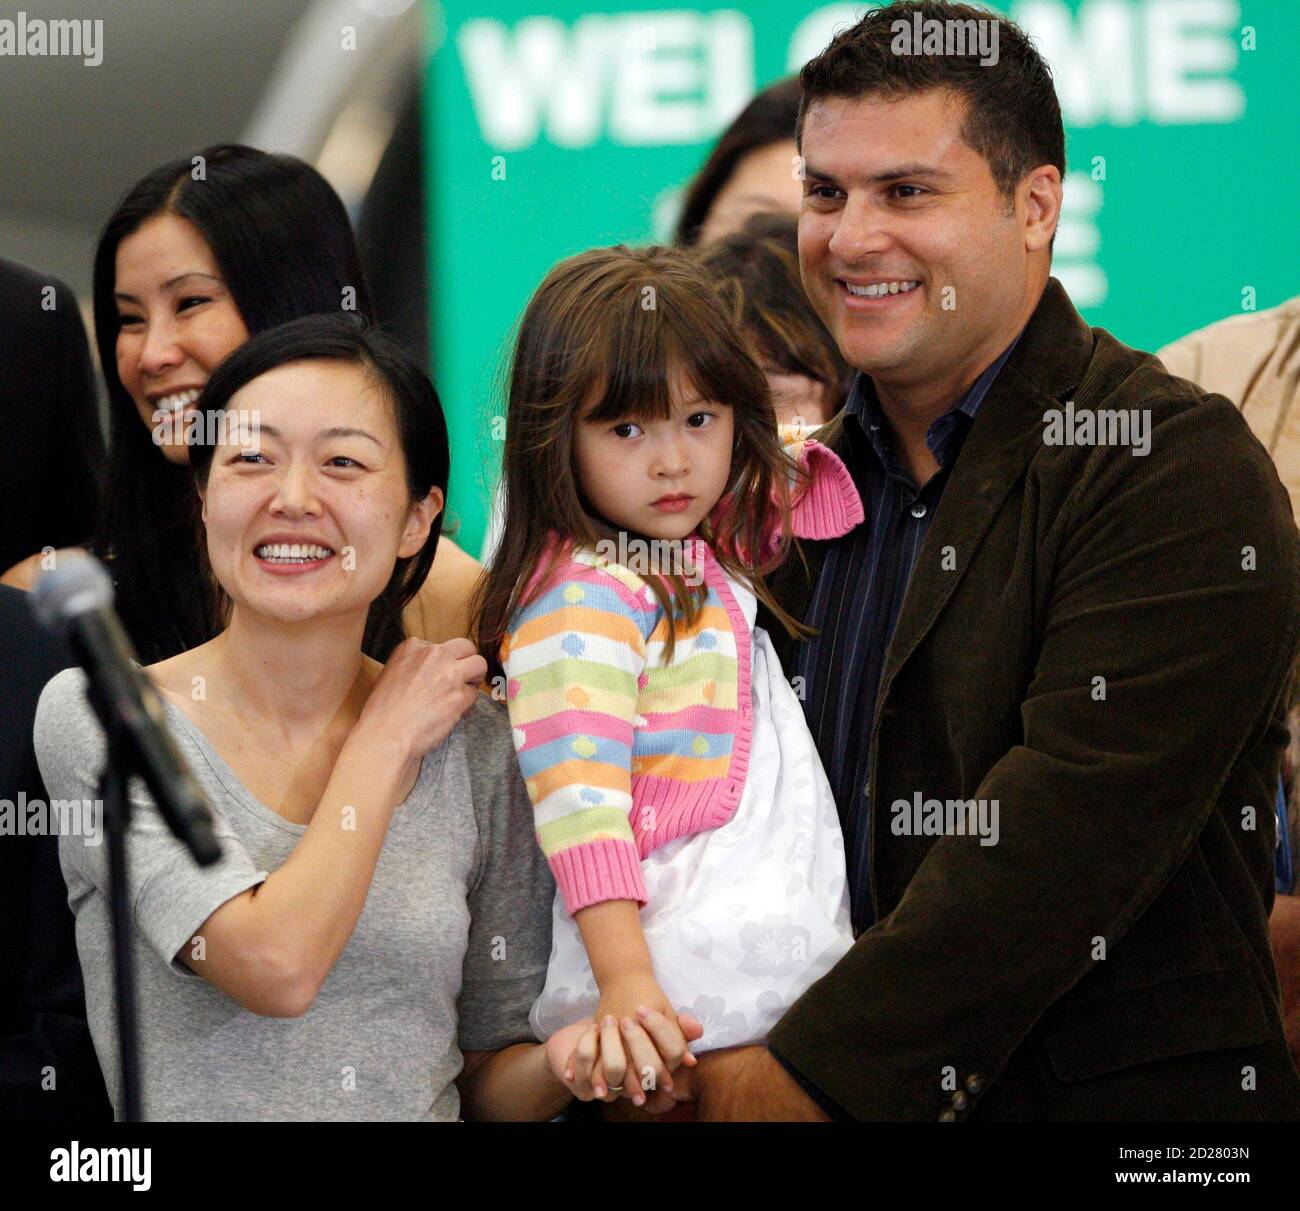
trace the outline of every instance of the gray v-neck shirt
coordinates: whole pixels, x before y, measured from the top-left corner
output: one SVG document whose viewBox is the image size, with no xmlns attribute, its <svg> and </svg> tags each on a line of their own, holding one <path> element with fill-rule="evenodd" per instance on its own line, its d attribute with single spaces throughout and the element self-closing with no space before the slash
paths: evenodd
<svg viewBox="0 0 1300 1211">
<path fill-rule="evenodd" d="M 164 699 L 168 729 L 213 808 L 222 857 L 213 867 L 199 868 L 169 831 L 140 780 L 132 779 L 128 857 L 139 1005 L 144 1116 L 153 1120 L 455 1120 L 460 1110 L 454 1079 L 462 1067 L 462 1050 L 491 1050 L 533 1038 L 527 1015 L 546 978 L 554 884 L 534 835 L 531 805 L 521 780 L 505 709 L 481 697 L 442 744 L 425 756 L 412 793 L 394 812 L 370 890 L 353 935 L 308 1012 L 299 1018 L 269 1018 L 250 1012 L 173 958 L 220 904 L 263 881 L 288 858 L 308 826 L 290 822 L 255 799 L 188 716 Z M 121 1111 L 107 876 L 107 845 L 64 834 L 59 843 L 85 985 L 90 1030 L 115 1109 Z M 84 695 L 85 674 L 75 667 L 55 675 L 41 694 L 34 731 L 36 753 L 50 800 L 95 800 L 105 747 L 103 732 Z"/>
</svg>

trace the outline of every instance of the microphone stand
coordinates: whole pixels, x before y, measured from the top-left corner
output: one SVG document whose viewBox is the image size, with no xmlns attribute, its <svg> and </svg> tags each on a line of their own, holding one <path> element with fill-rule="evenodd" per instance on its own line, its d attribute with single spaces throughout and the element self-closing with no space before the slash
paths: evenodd
<svg viewBox="0 0 1300 1211">
<path fill-rule="evenodd" d="M 141 1122 L 140 1072 L 137 998 L 133 946 L 133 926 L 130 917 L 127 851 L 125 841 L 129 830 L 131 809 L 127 781 L 134 771 L 135 754 L 127 731 L 91 682 L 87 686 L 87 695 L 103 726 L 107 742 L 105 762 L 99 781 L 99 794 L 103 807 L 103 821 L 108 840 L 109 880 L 121 1099 L 120 1122 Z"/>
<path fill-rule="evenodd" d="M 156 707 L 156 696 L 132 655 L 130 642 L 112 608 L 112 581 L 106 569 L 92 557 L 82 556 L 44 577 L 32 593 L 32 605 L 44 627 L 68 637 L 76 662 L 87 669 L 87 700 L 98 717 L 106 740 L 105 763 L 97 787 L 109 844 L 109 891 L 121 1086 L 120 1121 L 141 1122 L 142 1109 L 134 939 L 127 866 L 130 817 L 129 779 L 137 775 L 144 781 L 168 827 L 201 866 L 217 862 L 222 854 L 204 797 L 171 742 Z"/>
</svg>

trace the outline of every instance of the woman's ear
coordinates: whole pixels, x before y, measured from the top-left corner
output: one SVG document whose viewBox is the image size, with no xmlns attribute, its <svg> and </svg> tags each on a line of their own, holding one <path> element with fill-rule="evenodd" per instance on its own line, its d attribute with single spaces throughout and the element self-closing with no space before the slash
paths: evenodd
<svg viewBox="0 0 1300 1211">
<path fill-rule="evenodd" d="M 407 558 L 415 555 L 422 549 L 429 535 L 434 521 L 444 509 L 445 497 L 440 489 L 432 487 L 426 497 L 411 506 L 398 550 L 398 558 Z"/>
</svg>

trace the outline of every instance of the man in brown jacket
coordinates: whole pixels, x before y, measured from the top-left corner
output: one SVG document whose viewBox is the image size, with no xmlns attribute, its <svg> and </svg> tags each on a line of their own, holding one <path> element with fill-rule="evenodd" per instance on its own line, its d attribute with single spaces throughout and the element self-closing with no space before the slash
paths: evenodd
<svg viewBox="0 0 1300 1211">
<path fill-rule="evenodd" d="M 841 811 L 857 945 L 785 1013 L 763 1046 L 707 1054 L 674 1090 L 705 1118 L 1266 1120 L 1300 1118 L 1300 1082 L 1283 1040 L 1266 920 L 1273 900 L 1274 795 L 1285 738 L 1284 695 L 1300 635 L 1300 542 L 1272 462 L 1231 403 L 1168 375 L 1156 360 L 1083 323 L 1049 268 L 1065 163 L 1060 113 L 1047 67 L 1018 28 L 986 11 L 926 2 L 872 11 L 804 69 L 799 135 L 805 178 L 799 249 L 807 293 L 859 375 L 845 410 L 822 434 L 850 467 L 866 505 L 866 522 L 841 540 L 809 544 L 773 578 L 778 599 L 819 633 L 797 645 L 761 616 L 803 701 Z M 903 27 L 931 21 L 995 21 L 998 54 L 919 53 Z"/>
</svg>

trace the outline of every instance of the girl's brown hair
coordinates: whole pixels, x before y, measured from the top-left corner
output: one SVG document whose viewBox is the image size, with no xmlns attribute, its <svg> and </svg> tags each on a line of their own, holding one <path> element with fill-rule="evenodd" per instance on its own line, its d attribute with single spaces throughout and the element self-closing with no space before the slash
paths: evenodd
<svg viewBox="0 0 1300 1211">
<path fill-rule="evenodd" d="M 790 551 L 791 462 L 781 449 L 766 379 L 707 276 L 687 253 L 659 246 L 633 249 L 623 245 L 582 252 L 555 265 L 532 297 L 521 320 L 511 371 L 502 476 L 504 520 L 500 545 L 470 604 L 479 649 L 494 673 L 500 674 L 499 650 L 513 614 L 531 598 L 524 593 L 533 573 L 547 563 L 535 585 L 543 585 L 571 547 L 548 552 L 554 532 L 583 547 L 617 539 L 618 529 L 585 506 L 576 470 L 573 435 L 578 423 L 670 418 L 669 375 L 678 368 L 703 399 L 731 407 L 736 438 L 729 477 L 720 504 L 698 529 L 727 573 L 748 579 L 756 595 L 793 636 L 811 633 L 776 604 L 763 579 Z M 688 627 L 697 621 L 708 587 L 687 585 L 682 574 L 646 574 L 645 579 L 663 609 Z M 762 558 L 770 508 L 779 510 L 781 539 L 773 554 Z M 599 391 L 599 402 L 585 420 L 580 420 L 585 404 Z M 665 661 L 671 660 L 674 627 L 665 642 Z"/>
</svg>

